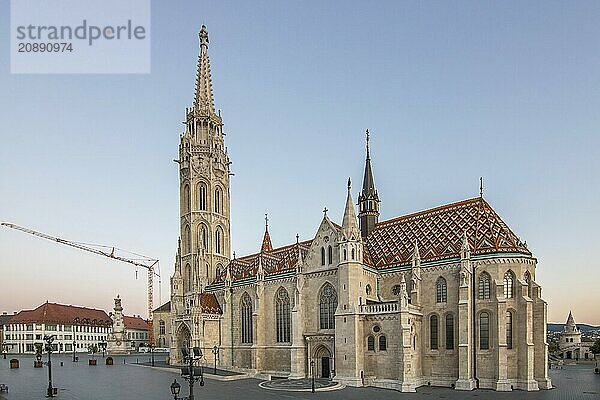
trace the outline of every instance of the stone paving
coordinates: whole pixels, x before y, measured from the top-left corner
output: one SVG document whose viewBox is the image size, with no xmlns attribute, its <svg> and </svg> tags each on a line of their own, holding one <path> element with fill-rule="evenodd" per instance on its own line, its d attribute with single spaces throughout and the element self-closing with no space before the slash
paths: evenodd
<svg viewBox="0 0 600 400">
<path fill-rule="evenodd" d="M 226 382 L 211 379 L 207 375 L 205 387 L 195 387 L 196 399 L 257 399 L 272 400 L 285 398 L 298 399 L 356 400 L 373 399 L 499 399 L 555 400 L 580 399 L 600 399 L 600 375 L 593 374 L 593 366 L 568 366 L 561 370 L 551 370 L 550 374 L 556 389 L 536 392 L 523 392 L 519 391 L 503 393 L 484 390 L 477 390 L 470 392 L 460 392 L 445 388 L 423 387 L 418 389 L 416 393 L 400 393 L 395 391 L 371 388 L 346 388 L 341 390 L 312 393 L 308 392 L 287 392 L 264 389 L 259 386 L 260 381 L 255 379 L 245 379 Z M 176 370 L 160 370 L 133 364 L 137 357 L 141 363 L 147 361 L 147 356 L 127 356 L 128 364 L 123 364 L 123 357 L 115 356 L 115 366 L 105 366 L 102 357 L 98 357 L 98 365 L 94 367 L 87 364 L 88 355 L 80 355 L 80 363 L 73 363 L 69 355 L 53 357 L 53 375 L 54 386 L 59 388 L 58 399 L 98 400 L 119 399 L 135 400 L 160 399 L 172 399 L 169 387 L 175 377 L 182 386 L 181 395 L 187 396 L 187 386 Z M 48 368 L 33 369 L 33 356 L 16 356 L 20 361 L 20 368 L 16 370 L 9 370 L 9 356 L 5 361 L 0 356 L 0 382 L 9 385 L 11 392 L 0 394 L 1 400 L 32 400 L 45 399 Z"/>
</svg>

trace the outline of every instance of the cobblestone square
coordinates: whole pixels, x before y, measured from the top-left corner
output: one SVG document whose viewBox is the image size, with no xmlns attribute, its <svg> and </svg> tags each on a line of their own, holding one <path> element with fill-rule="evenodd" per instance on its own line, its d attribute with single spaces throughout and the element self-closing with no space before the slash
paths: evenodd
<svg viewBox="0 0 600 400">
<path fill-rule="evenodd" d="M 219 381 L 206 376 L 204 388 L 196 386 L 196 398 L 223 399 L 279 399 L 283 398 L 302 399 L 342 399 L 346 400 L 371 399 L 395 399 L 404 397 L 414 399 L 546 399 L 551 400 L 574 399 L 592 399 L 600 397 L 600 375 L 594 375 L 592 365 L 568 366 L 561 370 L 551 370 L 550 374 L 556 389 L 536 392 L 519 392 L 507 393 L 484 390 L 477 390 L 470 392 L 455 391 L 448 388 L 424 387 L 411 394 L 377 388 L 345 388 L 340 390 L 312 393 L 271 390 L 258 387 L 261 381 L 256 379 L 243 379 L 231 381 Z M 89 355 L 80 355 L 79 363 L 73 363 L 69 355 L 59 355 L 53 358 L 53 385 L 58 388 L 58 399 L 97 400 L 104 400 L 121 398 L 130 400 L 171 399 L 169 387 L 175 377 L 182 385 L 181 395 L 187 395 L 187 386 L 176 370 L 165 370 L 152 368 L 142 365 L 135 365 L 136 361 L 147 362 L 148 355 L 132 356 L 114 356 L 114 366 L 105 366 L 102 357 L 98 357 L 98 366 L 88 366 Z M 20 362 L 20 369 L 9 370 L 9 360 L 14 357 L 9 356 L 6 360 L 0 358 L 0 382 L 9 385 L 10 392 L 0 394 L 1 400 L 27 400 L 44 399 L 46 394 L 48 372 L 46 367 L 33 369 L 33 356 L 17 356 Z M 128 363 L 123 363 L 124 357 Z"/>
</svg>

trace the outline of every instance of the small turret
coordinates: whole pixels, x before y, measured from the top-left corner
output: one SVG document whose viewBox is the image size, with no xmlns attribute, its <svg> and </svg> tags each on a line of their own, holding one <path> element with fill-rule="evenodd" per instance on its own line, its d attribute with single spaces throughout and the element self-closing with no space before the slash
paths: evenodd
<svg viewBox="0 0 600 400">
<path fill-rule="evenodd" d="M 375 187 L 371 164 L 369 142 L 370 135 L 368 129 L 366 131 L 366 159 L 362 190 L 358 200 L 361 237 L 365 238 L 371 233 L 378 221 L 380 213 L 379 212 L 379 204 L 380 202 L 377 191 Z"/>
</svg>

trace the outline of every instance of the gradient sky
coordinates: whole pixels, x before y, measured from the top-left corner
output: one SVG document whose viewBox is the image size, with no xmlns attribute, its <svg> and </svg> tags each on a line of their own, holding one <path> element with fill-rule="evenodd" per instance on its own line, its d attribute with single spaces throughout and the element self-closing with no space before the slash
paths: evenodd
<svg viewBox="0 0 600 400">
<path fill-rule="evenodd" d="M 178 235 L 178 171 L 175 163 L 185 107 L 192 104 L 200 25 L 207 24 L 216 107 L 222 109 L 232 167 L 232 248 L 239 256 L 259 249 L 264 227 L 264 213 L 269 212 L 271 237 L 275 246 L 293 243 L 297 232 L 303 240 L 313 237 L 327 205 L 332 219 L 341 221 L 348 175 L 353 179 L 355 197 L 362 179 L 365 127 L 372 132 L 372 155 L 376 184 L 382 199 L 382 220 L 479 195 L 479 176 L 485 177 L 485 198 L 538 257 L 537 279 L 548 302 L 549 321 L 563 322 L 572 308 L 577 322 L 600 323 L 600 311 L 596 306 L 600 270 L 594 253 L 600 222 L 600 2 L 541 2 L 341 2 L 246 2 L 152 1 L 152 74 L 140 75 L 11 75 L 9 57 L 9 1 L 0 5 L 0 219 L 81 242 L 109 244 L 161 259 L 162 300 L 166 302 Z M 118 292 L 127 314 L 145 314 L 145 274 L 127 265 L 52 243 L 6 228 L 0 229 L 0 312 L 35 307 L 45 300 L 110 309 Z"/>
</svg>

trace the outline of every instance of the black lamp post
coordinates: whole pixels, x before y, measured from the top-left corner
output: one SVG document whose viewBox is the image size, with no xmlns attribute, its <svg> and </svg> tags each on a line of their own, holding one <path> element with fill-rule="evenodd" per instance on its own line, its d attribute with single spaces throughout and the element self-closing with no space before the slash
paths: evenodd
<svg viewBox="0 0 600 400">
<path fill-rule="evenodd" d="M 72 344 L 73 346 L 73 357 L 72 361 L 75 362 L 76 362 L 76 344 L 75 339 Z"/>
<path fill-rule="evenodd" d="M 189 382 L 189 396 L 185 397 L 178 397 L 180 389 L 180 385 L 175 379 L 171 386 L 171 393 L 174 397 L 175 400 L 193 400 L 195 399 L 193 390 L 195 382 L 199 380 L 199 385 L 204 386 L 202 365 L 199 369 L 195 367 L 194 362 L 202 358 L 202 350 L 198 347 L 194 347 L 191 352 L 185 345 L 181 350 L 183 357 L 183 361 L 189 365 L 181 368 L 181 375 L 185 380 Z"/>
<path fill-rule="evenodd" d="M 55 338 L 55 335 L 45 335 L 43 340 L 47 343 L 45 347 L 48 354 L 48 363 L 47 361 L 48 369 L 48 377 L 49 381 L 47 391 L 46 397 L 54 397 L 54 389 L 52 385 L 52 377 L 51 362 L 52 344 Z"/>
<path fill-rule="evenodd" d="M 310 363 L 311 373 L 311 392 L 314 393 L 315 393 L 315 375 L 314 371 L 315 361 L 311 359 Z"/>
<path fill-rule="evenodd" d="M 102 351 L 103 358 L 105 358 L 107 346 L 107 342 L 103 341 L 99 343 L 100 347 L 101 347 Z"/>
<path fill-rule="evenodd" d="M 214 354 L 214 373 L 216 376 L 217 372 L 217 357 L 219 353 L 219 348 L 215 345 L 212 350 L 213 356 Z"/>
</svg>

